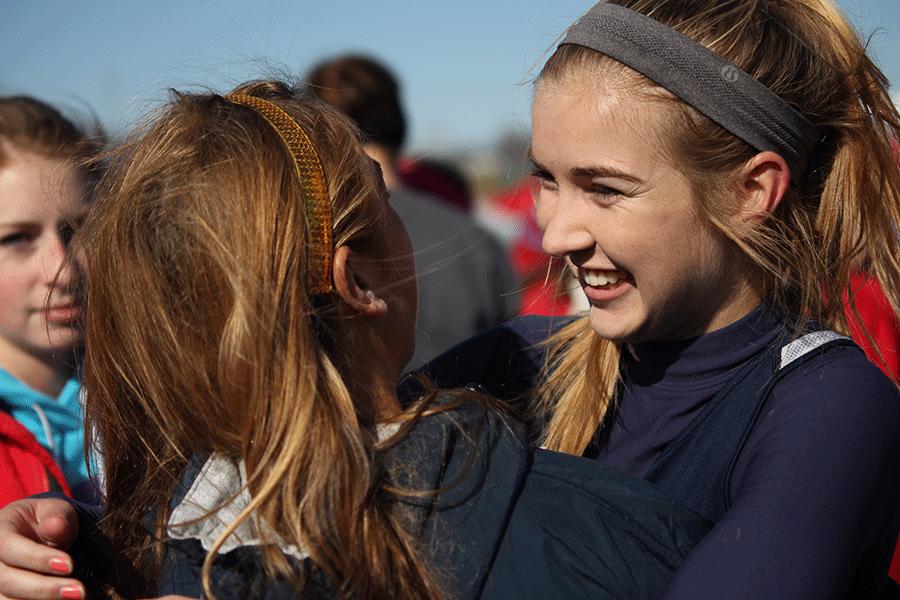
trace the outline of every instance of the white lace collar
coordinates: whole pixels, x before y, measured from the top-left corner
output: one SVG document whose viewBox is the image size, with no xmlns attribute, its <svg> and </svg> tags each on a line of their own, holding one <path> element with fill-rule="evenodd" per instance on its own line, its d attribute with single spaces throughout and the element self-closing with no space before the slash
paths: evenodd
<svg viewBox="0 0 900 600">
<path fill-rule="evenodd" d="M 184 498 L 171 513 L 167 526 L 168 536 L 179 540 L 197 539 L 206 551 L 210 551 L 229 525 L 235 521 L 242 510 L 248 506 L 251 499 L 246 487 L 246 472 L 242 461 L 236 463 L 220 454 L 213 454 L 204 464 Z M 222 544 L 219 549 L 221 555 L 244 546 L 261 546 L 276 540 L 282 551 L 302 561 L 309 555 L 302 548 L 284 543 L 269 530 L 260 531 L 253 518 L 243 521 Z"/>
<path fill-rule="evenodd" d="M 243 461 L 235 462 L 219 453 L 214 453 L 206 461 L 183 499 L 171 513 L 167 525 L 167 532 L 170 538 L 182 540 L 197 539 L 208 553 L 226 529 L 250 503 L 251 499 L 246 487 L 247 476 Z M 302 548 L 284 542 L 266 527 L 261 532 L 253 518 L 244 520 L 220 546 L 219 553 L 224 554 L 241 547 L 252 546 L 261 546 L 275 541 L 284 553 L 301 560 L 308 558 L 308 553 Z M 378 439 L 385 439 L 399 430 L 399 424 L 377 425 Z"/>
</svg>

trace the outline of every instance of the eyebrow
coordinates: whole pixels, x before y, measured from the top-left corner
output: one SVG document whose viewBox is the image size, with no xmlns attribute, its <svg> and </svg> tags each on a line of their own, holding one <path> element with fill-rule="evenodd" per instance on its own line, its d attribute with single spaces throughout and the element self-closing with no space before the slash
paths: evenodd
<svg viewBox="0 0 900 600">
<path fill-rule="evenodd" d="M 569 175 L 574 178 L 614 178 L 619 179 L 636 184 L 641 184 L 645 182 L 640 178 L 615 168 L 598 166 L 594 167 L 574 167 L 569 171 Z M 529 149 L 527 156 L 537 170 L 549 171 L 543 165 L 536 160 Z"/>
</svg>

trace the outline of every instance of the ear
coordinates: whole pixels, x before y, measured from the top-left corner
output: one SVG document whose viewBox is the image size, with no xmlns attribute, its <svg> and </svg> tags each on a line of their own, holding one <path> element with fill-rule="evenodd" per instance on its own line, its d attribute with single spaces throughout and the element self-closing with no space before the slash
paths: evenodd
<svg viewBox="0 0 900 600">
<path fill-rule="evenodd" d="M 736 216 L 746 228 L 752 229 L 771 215 L 780 203 L 791 181 L 790 172 L 785 160 L 779 154 L 769 151 L 765 151 L 754 156 L 744 166 L 741 177 L 742 203 Z"/>
<path fill-rule="evenodd" d="M 363 263 L 355 252 L 346 246 L 339 246 L 335 251 L 333 266 L 333 276 L 336 292 L 354 311 L 362 315 L 379 316 L 386 314 L 388 309 L 386 302 L 374 292 L 372 284 L 373 280 L 366 271 Z"/>
</svg>

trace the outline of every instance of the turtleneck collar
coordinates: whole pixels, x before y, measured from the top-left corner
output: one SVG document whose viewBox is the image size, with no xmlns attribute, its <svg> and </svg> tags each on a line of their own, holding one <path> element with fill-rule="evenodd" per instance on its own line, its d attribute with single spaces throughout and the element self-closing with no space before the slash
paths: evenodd
<svg viewBox="0 0 900 600">
<path fill-rule="evenodd" d="M 623 363 L 625 378 L 632 389 L 652 387 L 656 390 L 679 391 L 703 389 L 709 387 L 718 388 L 726 382 L 734 370 L 758 353 L 762 351 L 784 331 L 784 320 L 764 301 L 741 319 L 723 328 L 692 339 L 673 341 L 650 341 L 631 346 L 623 353 L 624 359 Z"/>
</svg>

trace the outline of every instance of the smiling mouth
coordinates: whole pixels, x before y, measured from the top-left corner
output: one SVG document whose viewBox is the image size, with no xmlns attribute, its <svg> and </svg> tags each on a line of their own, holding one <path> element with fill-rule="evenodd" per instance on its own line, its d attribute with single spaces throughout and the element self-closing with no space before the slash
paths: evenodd
<svg viewBox="0 0 900 600">
<path fill-rule="evenodd" d="M 628 279 L 628 274 L 620 271 L 612 270 L 599 270 L 578 268 L 579 279 L 588 286 L 593 287 L 609 289 L 616 287 L 620 283 Z"/>
</svg>

